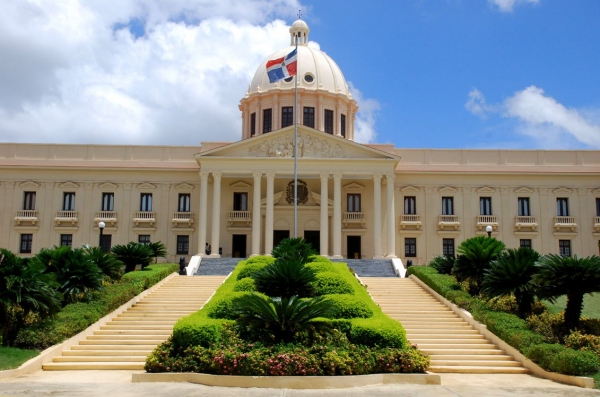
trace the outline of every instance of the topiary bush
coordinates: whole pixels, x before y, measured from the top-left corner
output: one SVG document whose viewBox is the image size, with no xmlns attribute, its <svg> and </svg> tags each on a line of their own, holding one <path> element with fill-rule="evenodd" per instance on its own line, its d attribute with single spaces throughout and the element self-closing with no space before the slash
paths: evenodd
<svg viewBox="0 0 600 397">
<path fill-rule="evenodd" d="M 252 292 L 256 291 L 256 287 L 255 283 L 253 279 L 249 277 L 247 277 L 237 281 L 234 286 L 233 291 L 238 292 Z"/>
<path fill-rule="evenodd" d="M 373 310 L 361 299 L 353 295 L 347 294 L 334 294 L 332 295 L 327 295 L 328 301 L 331 303 L 332 307 L 330 314 L 330 318 L 339 319 L 364 318 L 368 318 L 373 316 Z"/>
<path fill-rule="evenodd" d="M 306 267 L 312 270 L 316 273 L 329 272 L 336 272 L 338 271 L 338 267 L 332 262 L 311 262 L 306 265 Z"/>
<path fill-rule="evenodd" d="M 592 374 L 598 372 L 600 369 L 600 358 L 592 352 L 586 351 L 580 351 L 566 348 L 553 357 L 551 368 L 552 371 L 568 375 L 579 376 Z"/>
<path fill-rule="evenodd" d="M 257 256 L 252 257 L 240 262 L 240 264 L 242 264 L 247 265 L 260 263 L 261 264 L 266 264 L 268 265 L 274 263 L 276 259 L 274 257 L 270 256 L 261 255 L 257 255 Z"/>
<path fill-rule="evenodd" d="M 455 256 L 443 255 L 439 256 L 433 258 L 428 264 L 428 265 L 436 270 L 439 274 L 445 274 L 450 275 L 454 266 L 455 260 Z"/>
<path fill-rule="evenodd" d="M 292 296 L 305 297 L 311 297 L 315 295 L 315 289 L 312 283 L 316 280 L 315 272 L 303 264 L 300 259 L 289 256 L 285 256 L 276 260 L 273 264 L 267 266 L 253 275 L 257 290 L 266 295 L 272 297 L 277 297 L 288 298 Z"/>
<path fill-rule="evenodd" d="M 316 274 L 316 280 L 312 284 L 314 288 L 317 295 L 342 294 L 354 294 L 354 290 L 351 285 L 338 274 L 335 272 L 322 272 Z"/>
<path fill-rule="evenodd" d="M 249 293 L 245 292 L 231 292 L 225 296 L 221 297 L 213 303 L 208 310 L 207 315 L 209 318 L 218 319 L 225 319 L 234 320 L 236 317 L 233 310 L 234 306 L 234 301 L 239 298 Z"/>
<path fill-rule="evenodd" d="M 264 262 L 256 262 L 254 263 L 249 263 L 251 264 L 246 263 L 241 269 L 237 275 L 236 279 L 239 280 L 250 277 L 253 277 L 255 274 L 263 269 L 268 266 L 268 264 Z"/>
<path fill-rule="evenodd" d="M 406 332 L 399 322 L 388 318 L 378 318 L 376 319 L 355 319 L 351 321 L 352 327 L 348 336 L 349 340 L 355 344 L 368 346 L 372 347 L 375 346 L 397 348 L 401 349 L 408 345 L 406 338 Z"/>
</svg>

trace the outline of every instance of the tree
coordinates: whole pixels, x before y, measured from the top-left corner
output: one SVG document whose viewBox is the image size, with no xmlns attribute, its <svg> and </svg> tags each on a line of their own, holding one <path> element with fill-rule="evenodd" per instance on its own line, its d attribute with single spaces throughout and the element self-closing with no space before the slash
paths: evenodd
<svg viewBox="0 0 600 397">
<path fill-rule="evenodd" d="M 299 260 L 302 265 L 310 262 L 310 257 L 317 254 L 317 252 L 313 250 L 312 245 L 302 238 L 287 238 L 282 240 L 272 251 L 272 256 L 277 259 L 290 258 Z"/>
<path fill-rule="evenodd" d="M 115 245 L 111 250 L 118 260 L 119 260 L 125 264 L 125 273 L 130 272 L 135 270 L 136 265 L 140 264 L 143 269 L 152 261 L 152 251 L 148 246 L 134 242 L 130 242 L 125 245 Z"/>
<path fill-rule="evenodd" d="M 88 245 L 83 248 L 86 256 L 92 262 L 99 267 L 104 275 L 115 281 L 120 280 L 123 274 L 123 268 L 124 264 L 119 260 L 110 252 L 105 252 L 99 247 L 92 247 Z"/>
<path fill-rule="evenodd" d="M 165 245 L 161 242 L 160 241 L 156 242 L 152 242 L 146 245 L 151 249 L 152 253 L 151 256 L 155 258 L 155 263 L 157 263 L 157 258 L 160 257 L 165 258 L 168 256 L 168 252 Z"/>
<path fill-rule="evenodd" d="M 268 298 L 252 293 L 241 297 L 235 301 L 233 311 L 236 318 L 237 326 L 243 330 L 247 328 L 254 330 L 267 330 L 271 332 L 276 342 L 291 343 L 299 333 L 306 333 L 312 337 L 330 332 L 333 328 L 330 322 L 326 320 L 318 320 L 318 318 L 327 317 L 331 309 L 331 305 L 326 298 L 320 297 L 301 301 L 296 295 L 288 298 Z"/>
<path fill-rule="evenodd" d="M 582 309 L 584 295 L 589 293 L 600 292 L 600 257 L 595 255 L 583 258 L 573 257 L 566 257 L 554 254 L 542 256 L 537 264 L 538 272 L 533 279 L 538 288 L 538 296 L 553 302 L 560 296 L 567 295 L 567 304 L 565 310 L 565 320 L 564 324 L 566 329 L 572 330 L 578 327 Z"/>
<path fill-rule="evenodd" d="M 0 328 L 3 346 L 10 346 L 14 340 L 19 330 L 25 323 L 27 317 L 33 313 L 42 319 L 52 315 L 60 310 L 61 297 L 55 288 L 56 284 L 49 275 L 45 274 L 45 267 L 33 261 L 27 261 L 16 256 L 6 249 L 0 249 Z"/>
<path fill-rule="evenodd" d="M 467 281 L 470 285 L 469 292 L 472 296 L 477 296 L 480 292 L 486 270 L 490 268 L 490 262 L 496 259 L 505 247 L 503 242 L 494 238 L 483 236 L 478 236 L 463 241 L 457 249 L 458 256 L 455 262 L 452 272 L 456 277 L 459 282 Z"/>
<path fill-rule="evenodd" d="M 535 251 L 526 247 L 522 247 L 518 249 L 511 249 L 501 252 L 496 259 L 490 263 L 490 269 L 486 270 L 484 280 L 482 286 L 482 292 L 490 297 L 499 296 L 514 295 L 519 309 L 519 316 L 525 318 L 531 313 L 534 300 L 536 293 L 536 288 L 532 281 L 533 276 L 537 273 L 536 263 L 541 256 Z"/>
<path fill-rule="evenodd" d="M 317 279 L 314 271 L 304 265 L 299 257 L 293 257 L 289 255 L 285 255 L 284 257 L 276 259 L 274 263 L 269 265 L 253 274 L 252 278 L 254 279 L 257 290 L 271 297 L 278 297 L 289 298 L 295 295 L 302 297 L 312 297 L 315 293 L 315 289 L 312 283 Z"/>
<path fill-rule="evenodd" d="M 444 255 L 435 257 L 429 262 L 429 266 L 435 269 L 438 273 L 443 274 L 451 274 L 453 269 L 456 258 L 452 255 Z"/>
</svg>

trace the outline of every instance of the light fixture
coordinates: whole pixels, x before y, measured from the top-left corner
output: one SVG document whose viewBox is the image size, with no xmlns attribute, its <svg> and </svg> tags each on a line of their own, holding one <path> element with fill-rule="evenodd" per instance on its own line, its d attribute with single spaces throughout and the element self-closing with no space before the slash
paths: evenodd
<svg viewBox="0 0 600 397">
<path fill-rule="evenodd" d="M 100 233 L 99 234 L 99 247 L 102 248 L 102 241 L 103 231 L 106 225 L 105 222 L 99 222 L 98 226 L 99 228 Z"/>
<path fill-rule="evenodd" d="M 491 237 L 491 232 L 492 234 L 493 229 L 491 225 L 486 226 L 486 229 L 485 229 L 488 235 L 488 237 Z"/>
</svg>

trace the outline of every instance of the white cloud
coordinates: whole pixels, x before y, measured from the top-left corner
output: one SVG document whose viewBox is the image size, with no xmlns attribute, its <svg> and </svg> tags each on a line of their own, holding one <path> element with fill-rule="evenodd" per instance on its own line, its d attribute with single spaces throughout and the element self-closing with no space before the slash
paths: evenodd
<svg viewBox="0 0 600 397">
<path fill-rule="evenodd" d="M 512 12 L 515 6 L 515 5 L 520 4 L 528 3 L 533 4 L 537 4 L 541 1 L 539 0 L 488 0 L 490 4 L 491 4 L 498 7 L 498 9 L 502 12 Z"/>
<path fill-rule="evenodd" d="M 469 99 L 464 105 L 467 110 L 476 115 L 480 116 L 484 118 L 487 114 L 495 111 L 495 107 L 491 105 L 488 105 L 484 96 L 483 93 L 476 88 L 474 88 L 468 93 Z"/>
<path fill-rule="evenodd" d="M 376 136 L 375 123 L 376 125 L 376 116 L 380 109 L 380 104 L 377 100 L 370 98 L 364 98 L 362 93 L 349 81 L 348 85 L 353 98 L 356 100 L 359 107 L 359 111 L 356 115 L 354 130 L 354 141 L 362 143 L 371 143 L 375 142 Z"/>
</svg>

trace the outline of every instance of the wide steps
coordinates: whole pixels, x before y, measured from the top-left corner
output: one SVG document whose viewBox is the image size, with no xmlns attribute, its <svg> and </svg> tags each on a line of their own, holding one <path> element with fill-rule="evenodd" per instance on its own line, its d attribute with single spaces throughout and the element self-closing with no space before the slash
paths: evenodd
<svg viewBox="0 0 600 397">
<path fill-rule="evenodd" d="M 114 317 L 84 340 L 64 351 L 62 355 L 54 358 L 52 363 L 43 364 L 43 370 L 143 370 L 147 356 L 160 344 L 169 338 L 177 320 L 199 310 L 224 280 L 224 276 L 176 277 L 172 278 L 156 290 L 146 296 L 126 311 Z"/>
<path fill-rule="evenodd" d="M 407 339 L 424 353 L 430 356 L 431 364 L 429 370 L 433 372 L 464 373 L 525 373 L 529 372 L 521 364 L 489 341 L 471 325 L 435 298 L 411 279 L 363 278 L 370 294 L 388 316 L 401 322 L 406 331 Z"/>
</svg>

